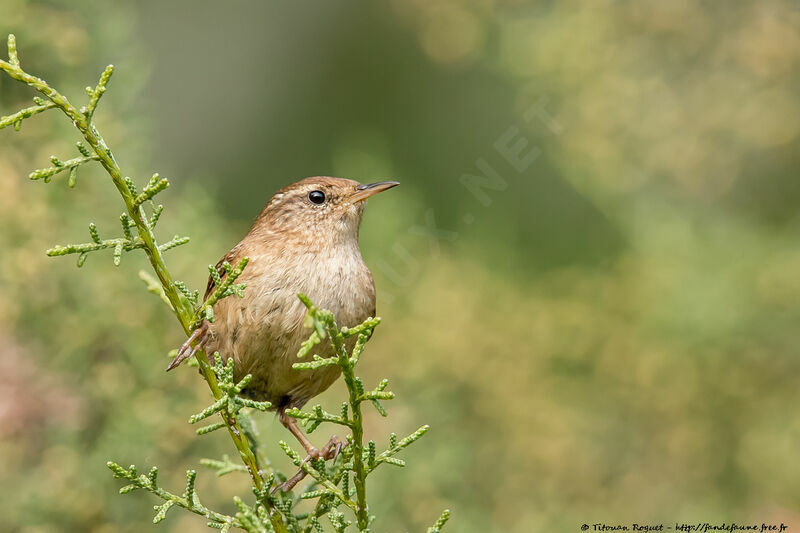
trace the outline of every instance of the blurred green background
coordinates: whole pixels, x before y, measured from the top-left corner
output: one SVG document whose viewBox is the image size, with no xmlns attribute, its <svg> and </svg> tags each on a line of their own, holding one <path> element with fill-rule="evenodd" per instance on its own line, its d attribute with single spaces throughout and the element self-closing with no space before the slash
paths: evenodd
<svg viewBox="0 0 800 533">
<path fill-rule="evenodd" d="M 583 522 L 772 521 L 799 527 L 800 374 L 800 179 L 800 7 L 793 1 L 423 0 L 380 2 L 122 2 L 0 0 L 0 34 L 17 33 L 23 65 L 78 101 L 108 62 L 118 67 L 96 119 L 125 171 L 142 182 L 155 170 L 171 179 L 160 237 L 189 233 L 193 243 L 166 256 L 178 277 L 202 287 L 206 269 L 238 240 L 274 190 L 303 177 L 324 174 L 369 181 L 396 177 L 403 186 L 371 202 L 362 227 L 362 251 L 376 278 L 382 324 L 371 343 L 361 368 L 368 382 L 387 376 L 398 396 L 387 419 L 369 418 L 368 434 L 407 433 L 428 422 L 433 431 L 404 455 L 409 467 L 375 474 L 371 487 L 376 532 L 423 531 L 445 506 L 455 511 L 447 530 L 460 533 L 577 531 Z M 116 232 L 120 204 L 100 169 L 83 170 L 76 189 L 27 181 L 29 170 L 47 165 L 49 155 L 69 156 L 76 137 L 66 120 L 53 112 L 24 122 L 21 133 L 0 131 L 0 530 L 26 533 L 148 531 L 153 500 L 146 493 L 120 497 L 104 461 L 160 466 L 165 485 L 180 490 L 184 470 L 233 449 L 223 434 L 196 439 L 185 419 L 207 401 L 207 389 L 192 370 L 165 374 L 166 352 L 183 341 L 177 323 L 137 279 L 145 257 L 127 254 L 117 270 L 109 257 L 93 256 L 79 272 L 70 258 L 47 259 L 42 251 L 53 244 L 83 240 L 90 220 L 107 233 Z M 201 471 L 198 485 L 205 502 L 232 510 L 231 495 L 247 493 L 247 479 Z M 0 115 L 27 105 L 32 91 L 0 76 Z M 274 460 L 287 465 L 275 443 L 288 435 L 271 414 L 256 417 Z M 159 530 L 206 531 L 203 519 L 174 511 Z M 321 399 L 335 407 L 345 388 L 339 382 Z"/>
</svg>

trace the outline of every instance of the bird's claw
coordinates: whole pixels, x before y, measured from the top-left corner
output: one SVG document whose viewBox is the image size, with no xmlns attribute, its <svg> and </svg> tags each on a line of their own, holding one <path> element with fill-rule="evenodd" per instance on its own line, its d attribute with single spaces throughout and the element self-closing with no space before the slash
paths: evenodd
<svg viewBox="0 0 800 533">
<path fill-rule="evenodd" d="M 204 321 L 200 326 L 193 331 L 188 339 L 179 349 L 176 356 L 168 366 L 166 370 L 169 371 L 177 367 L 184 361 L 195 355 L 198 351 L 204 348 L 209 339 L 208 322 Z M 193 347 L 192 343 L 195 343 Z"/>
<path fill-rule="evenodd" d="M 340 440 L 335 434 L 322 449 L 312 448 L 308 450 L 308 454 L 301 464 L 301 467 L 295 475 L 273 489 L 273 494 L 280 490 L 284 492 L 290 492 L 300 481 L 306 477 L 307 473 L 302 467 L 304 465 L 312 459 L 317 459 L 321 458 L 326 461 L 331 460 L 335 460 L 347 443 Z"/>
</svg>

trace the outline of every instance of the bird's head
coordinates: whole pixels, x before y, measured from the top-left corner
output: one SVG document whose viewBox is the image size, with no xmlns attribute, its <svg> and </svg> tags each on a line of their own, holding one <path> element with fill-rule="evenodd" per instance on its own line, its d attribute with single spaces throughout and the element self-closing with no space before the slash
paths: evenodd
<svg viewBox="0 0 800 533">
<path fill-rule="evenodd" d="M 272 233 L 296 233 L 314 236 L 331 242 L 358 237 L 358 231 L 367 198 L 400 184 L 395 181 L 384 181 L 368 184 L 361 184 L 355 180 L 331 177 L 309 177 L 283 188 L 272 197 L 255 223 L 254 230 L 268 231 Z"/>
</svg>

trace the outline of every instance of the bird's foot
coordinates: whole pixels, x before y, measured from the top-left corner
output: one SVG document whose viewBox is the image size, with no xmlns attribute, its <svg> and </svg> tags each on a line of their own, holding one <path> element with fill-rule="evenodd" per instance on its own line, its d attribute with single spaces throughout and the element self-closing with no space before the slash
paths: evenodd
<svg viewBox="0 0 800 533">
<path fill-rule="evenodd" d="M 307 473 L 302 467 L 304 465 L 311 460 L 321 458 L 326 461 L 331 460 L 335 460 L 347 443 L 339 440 L 337 436 L 333 435 L 325 446 L 321 450 L 313 447 L 307 450 L 308 454 L 301 464 L 301 467 L 296 474 L 281 484 L 275 487 L 272 492 L 274 493 L 280 490 L 284 492 L 290 492 L 300 481 L 306 477 Z"/>
<path fill-rule="evenodd" d="M 321 450 L 313 449 L 316 453 L 309 452 L 309 456 L 313 455 L 316 458 L 322 458 L 325 460 L 335 460 L 338 456 L 343 448 L 348 444 L 340 440 L 339 440 L 337 436 L 333 435 L 325 446 Z"/>
<path fill-rule="evenodd" d="M 177 367 L 184 361 L 195 355 L 199 350 L 203 349 L 209 340 L 209 330 L 207 321 L 203 321 L 201 325 L 193 331 L 188 339 L 179 349 L 176 356 L 168 366 L 166 370 L 169 371 Z"/>
</svg>

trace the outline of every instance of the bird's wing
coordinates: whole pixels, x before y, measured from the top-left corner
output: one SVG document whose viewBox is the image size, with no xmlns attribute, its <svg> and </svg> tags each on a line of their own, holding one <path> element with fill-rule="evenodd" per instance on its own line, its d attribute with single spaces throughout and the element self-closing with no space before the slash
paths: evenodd
<svg viewBox="0 0 800 533">
<path fill-rule="evenodd" d="M 203 348 L 208 340 L 208 322 L 204 320 L 195 329 L 189 338 L 179 349 L 176 356 L 167 368 L 167 371 L 174 369 L 187 359 L 194 355 L 199 349 Z M 223 263 L 227 260 L 230 264 L 237 259 L 239 244 L 229 252 L 216 264 L 215 268 L 221 280 L 228 274 L 223 267 Z M 213 277 L 209 276 L 209 278 L 203 301 L 206 302 L 209 296 L 215 290 L 215 283 Z"/>
<path fill-rule="evenodd" d="M 227 261 L 228 263 L 233 265 L 238 258 L 238 246 L 229 251 L 216 265 L 215 268 L 221 279 L 224 279 L 227 273 L 223 267 L 223 263 Z M 209 295 L 213 292 L 216 287 L 213 277 L 209 276 L 204 297 L 204 301 L 208 299 Z"/>
</svg>

